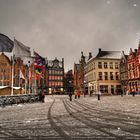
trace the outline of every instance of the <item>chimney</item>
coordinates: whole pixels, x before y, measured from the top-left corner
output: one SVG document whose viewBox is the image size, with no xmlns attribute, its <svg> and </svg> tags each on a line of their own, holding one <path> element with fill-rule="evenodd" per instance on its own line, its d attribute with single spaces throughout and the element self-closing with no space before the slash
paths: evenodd
<svg viewBox="0 0 140 140">
<path fill-rule="evenodd" d="M 100 53 L 102 51 L 100 47 L 99 50 Z"/>
<path fill-rule="evenodd" d="M 91 57 L 92 59 L 92 53 L 90 51 L 89 54 L 88 61 Z"/>
</svg>

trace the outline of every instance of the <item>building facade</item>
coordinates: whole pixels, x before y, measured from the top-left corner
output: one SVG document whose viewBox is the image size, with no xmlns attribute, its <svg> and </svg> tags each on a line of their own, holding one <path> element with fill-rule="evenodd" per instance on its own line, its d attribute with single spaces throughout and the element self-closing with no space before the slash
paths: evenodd
<svg viewBox="0 0 140 140">
<path fill-rule="evenodd" d="M 80 89 L 80 83 L 79 79 L 80 75 L 80 64 L 78 64 L 74 63 L 74 90 L 77 91 L 75 90 Z"/>
<path fill-rule="evenodd" d="M 128 89 L 127 86 L 128 88 L 128 60 L 127 62 L 128 59 L 128 55 L 125 54 L 124 51 L 122 51 L 120 65 L 120 75 L 121 85 L 123 93 L 123 94 L 127 94 L 126 93 Z"/>
<path fill-rule="evenodd" d="M 69 94 L 70 93 L 74 93 L 74 79 L 73 72 L 74 71 L 70 70 L 69 71 L 65 73 L 64 80 L 65 93 Z"/>
<path fill-rule="evenodd" d="M 132 49 L 131 48 L 128 56 L 128 88 L 129 92 L 136 92 L 140 91 L 140 43 L 138 49 L 135 49 L 133 53 Z"/>
<path fill-rule="evenodd" d="M 77 64 L 74 63 L 74 87 L 75 91 L 80 90 L 81 92 L 82 95 L 85 91 L 85 78 L 84 80 L 85 69 L 84 68 L 86 64 L 86 56 L 83 55 L 83 52 L 81 52 L 81 57 L 79 63 Z"/>
<path fill-rule="evenodd" d="M 86 64 L 85 69 L 85 80 L 87 81 L 88 85 L 88 93 L 91 94 L 98 94 L 99 92 L 99 91 L 103 94 L 118 94 L 119 91 L 120 93 L 121 87 L 119 71 L 120 61 L 121 56 L 121 52 L 119 51 L 102 51 L 99 47 L 99 51 L 97 55 L 97 56 L 90 59 L 88 61 Z"/>
<path fill-rule="evenodd" d="M 46 82 L 47 86 L 47 89 L 49 94 L 63 94 L 64 92 L 64 60 L 62 57 L 62 61 L 60 61 L 56 58 L 53 60 L 48 60 L 48 62 L 46 68 L 46 72 L 47 84 Z"/>
<path fill-rule="evenodd" d="M 12 79 L 11 75 L 12 71 L 11 66 L 11 62 L 9 58 L 3 53 L 1 53 L 0 56 L 0 86 L 11 86 L 11 79 Z"/>
</svg>

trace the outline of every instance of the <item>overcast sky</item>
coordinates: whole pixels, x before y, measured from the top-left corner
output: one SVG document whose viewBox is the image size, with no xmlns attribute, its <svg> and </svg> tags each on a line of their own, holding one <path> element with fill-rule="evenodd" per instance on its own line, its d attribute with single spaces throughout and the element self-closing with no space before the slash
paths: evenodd
<svg viewBox="0 0 140 140">
<path fill-rule="evenodd" d="M 14 37 L 26 45 L 34 49 L 40 54 L 45 57 L 49 59 L 53 59 L 56 57 L 61 60 L 63 57 L 65 61 L 65 70 L 73 69 L 74 62 L 78 64 L 81 54 L 82 50 L 86 56 L 91 51 L 94 55 L 98 52 L 98 48 L 102 48 L 102 50 L 118 50 L 128 52 L 130 48 L 136 49 L 138 46 L 138 42 L 140 34 L 140 0 L 0 0 L 0 32 L 8 36 L 13 40 Z"/>
</svg>

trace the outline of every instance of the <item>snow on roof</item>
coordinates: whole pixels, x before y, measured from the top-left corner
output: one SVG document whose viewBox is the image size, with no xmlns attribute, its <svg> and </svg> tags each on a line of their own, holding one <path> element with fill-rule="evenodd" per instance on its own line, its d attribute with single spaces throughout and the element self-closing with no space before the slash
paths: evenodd
<svg viewBox="0 0 140 140">
<path fill-rule="evenodd" d="M 3 89 L 9 87 L 10 88 L 12 87 L 6 86 L 0 86 L 0 89 Z M 20 89 L 22 87 L 13 87 L 13 89 Z"/>
<path fill-rule="evenodd" d="M 95 58 L 104 58 L 117 59 L 121 59 L 121 51 L 99 51 L 99 52 Z"/>
<path fill-rule="evenodd" d="M 33 63 L 33 59 L 35 58 L 32 57 L 21 57 L 21 60 L 23 60 L 23 64 L 26 65 L 30 64 L 29 63 L 29 60 L 31 65 Z M 4 52 L 4 53 L 9 59 L 11 62 L 11 56 L 12 58 L 13 54 L 12 52 Z"/>
<path fill-rule="evenodd" d="M 5 88 L 9 86 L 0 86 L 0 89 L 4 89 Z"/>
</svg>

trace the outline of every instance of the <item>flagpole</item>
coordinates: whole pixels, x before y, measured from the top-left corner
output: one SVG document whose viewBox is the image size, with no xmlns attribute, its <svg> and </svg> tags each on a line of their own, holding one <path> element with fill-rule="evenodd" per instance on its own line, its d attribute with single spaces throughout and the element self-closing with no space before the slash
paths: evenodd
<svg viewBox="0 0 140 140">
<path fill-rule="evenodd" d="M 34 89 L 35 85 L 35 81 L 34 68 L 34 57 L 33 59 L 33 64 L 32 62 L 33 65 L 32 74 L 33 72 L 32 77 L 32 91 L 34 95 L 35 93 L 35 87 Z"/>
<path fill-rule="evenodd" d="M 4 73 L 3 71 L 2 80 L 2 86 L 4 86 Z M 4 69 L 3 68 L 3 70 L 4 70 Z"/>
<path fill-rule="evenodd" d="M 30 70 L 30 61 L 28 61 L 29 66 L 28 70 L 29 74 L 29 95 L 30 93 L 30 73 L 31 75 Z"/>
<path fill-rule="evenodd" d="M 36 96 L 36 76 L 34 64 L 35 59 L 34 52 L 34 48 L 33 50 L 33 69 L 34 81 L 34 93 Z"/>
<path fill-rule="evenodd" d="M 25 79 L 25 95 L 26 93 L 26 77 Z"/>
<path fill-rule="evenodd" d="M 11 92 L 12 97 L 13 95 L 13 90 L 14 78 L 14 56 L 13 54 L 12 61 L 12 79 Z"/>
<path fill-rule="evenodd" d="M 14 38 L 14 45 L 12 53 L 13 53 L 12 56 L 12 75 L 11 88 L 11 94 L 13 97 L 13 90 L 14 78 L 14 55 L 15 43 L 15 36 Z"/>
<path fill-rule="evenodd" d="M 28 94 L 26 93 L 27 91 L 27 85 L 26 85 L 28 80 L 27 73 L 29 71 L 25 71 L 25 94 Z M 26 68 L 26 70 L 27 70 L 27 69 Z"/>
</svg>

